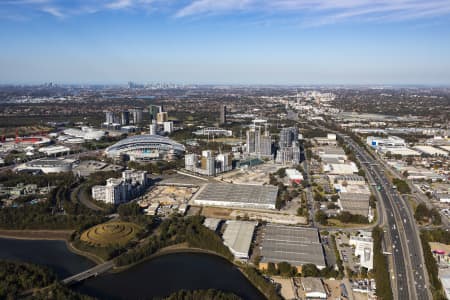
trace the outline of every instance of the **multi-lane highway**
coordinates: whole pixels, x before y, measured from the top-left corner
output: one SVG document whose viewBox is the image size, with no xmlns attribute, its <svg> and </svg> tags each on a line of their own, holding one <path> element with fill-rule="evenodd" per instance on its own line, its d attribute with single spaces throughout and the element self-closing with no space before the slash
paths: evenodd
<svg viewBox="0 0 450 300">
<path fill-rule="evenodd" d="M 401 300 L 414 299 L 431 299 L 427 286 L 427 278 L 422 251 L 421 244 L 414 218 L 408 206 L 400 196 L 395 188 L 389 181 L 383 170 L 371 156 L 350 138 L 346 136 L 342 136 L 347 144 L 353 148 L 357 158 L 365 167 L 378 189 L 382 199 L 385 212 L 385 220 L 388 230 L 385 230 L 385 243 L 392 254 L 393 271 L 394 297 Z"/>
</svg>

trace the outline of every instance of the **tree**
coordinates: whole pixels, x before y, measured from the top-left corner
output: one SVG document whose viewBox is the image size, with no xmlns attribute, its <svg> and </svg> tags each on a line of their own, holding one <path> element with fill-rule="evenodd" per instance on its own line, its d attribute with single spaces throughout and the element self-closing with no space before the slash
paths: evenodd
<svg viewBox="0 0 450 300">
<path fill-rule="evenodd" d="M 285 262 L 281 262 L 277 264 L 278 270 L 281 276 L 290 277 L 295 275 L 296 273 L 296 268 L 291 266 L 289 263 Z"/>
<path fill-rule="evenodd" d="M 269 261 L 267 270 L 268 274 L 272 275 L 276 275 L 278 274 L 278 270 L 275 265 L 274 263 L 270 262 Z"/>
<path fill-rule="evenodd" d="M 326 214 L 323 211 L 319 210 L 318 210 L 315 215 L 315 220 L 321 224 L 322 225 L 327 225 L 328 223 L 327 219 L 328 219 Z"/>
<path fill-rule="evenodd" d="M 302 266 L 302 271 L 301 273 L 303 277 L 319 277 L 320 275 L 320 270 L 315 266 L 317 265 L 311 264 L 306 264 Z"/>
</svg>

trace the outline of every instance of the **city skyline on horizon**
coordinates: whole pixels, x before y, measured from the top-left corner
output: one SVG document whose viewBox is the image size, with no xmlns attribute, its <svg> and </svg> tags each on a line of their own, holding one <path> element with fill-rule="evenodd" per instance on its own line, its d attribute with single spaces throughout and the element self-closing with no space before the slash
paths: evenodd
<svg viewBox="0 0 450 300">
<path fill-rule="evenodd" d="M 131 0 L 66 1 L 56 0 L 21 0 L 0 2 L 0 41 L 3 45 L 0 58 L 0 84 L 37 84 L 45 82 L 64 84 L 124 84 L 129 81 L 142 83 L 153 82 L 174 82 L 182 84 L 249 85 L 407 85 L 448 86 L 450 82 L 450 40 L 444 37 L 450 35 L 450 5 L 448 1 L 434 0 L 423 3 L 417 0 L 390 1 L 320 0 L 270 0 L 221 1 L 199 0 L 187 1 Z"/>
</svg>

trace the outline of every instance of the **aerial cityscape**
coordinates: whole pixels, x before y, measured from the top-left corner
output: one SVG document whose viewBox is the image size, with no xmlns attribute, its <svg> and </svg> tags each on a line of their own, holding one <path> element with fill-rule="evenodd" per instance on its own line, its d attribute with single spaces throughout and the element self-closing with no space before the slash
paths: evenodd
<svg viewBox="0 0 450 300">
<path fill-rule="evenodd" d="M 373 1 L 191 0 L 187 1 L 103 0 L 96 1 L 22 0 L 0 2 L 0 273 L 0 299 L 223 299 L 432 300 L 450 299 L 450 38 L 450 3 L 446 1 Z"/>
</svg>

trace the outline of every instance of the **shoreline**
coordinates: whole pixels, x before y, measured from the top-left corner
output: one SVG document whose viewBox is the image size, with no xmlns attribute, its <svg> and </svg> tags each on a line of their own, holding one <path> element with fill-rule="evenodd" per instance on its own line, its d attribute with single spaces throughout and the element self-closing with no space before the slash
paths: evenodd
<svg viewBox="0 0 450 300">
<path fill-rule="evenodd" d="M 68 241 L 69 238 L 74 231 L 75 230 L 34 230 L 30 229 L 22 230 L 13 229 L 15 230 L 4 229 L 0 229 L 0 238 L 8 239 L 29 240 L 57 240 Z"/>
<path fill-rule="evenodd" d="M 218 253 L 213 251 L 200 248 L 190 247 L 188 245 L 180 246 L 186 243 L 182 243 L 166 247 L 159 250 L 155 253 L 137 262 L 124 266 L 119 267 L 115 267 L 108 273 L 120 273 L 127 270 L 146 262 L 161 256 L 180 253 L 193 253 L 211 255 L 219 258 L 224 260 L 229 263 L 234 267 L 238 269 L 241 274 L 248 280 L 250 284 L 254 286 L 261 294 L 265 296 L 265 294 L 263 290 L 251 280 L 244 270 L 243 271 L 244 266 L 240 265 L 236 260 L 231 261 L 227 258 Z"/>
</svg>

